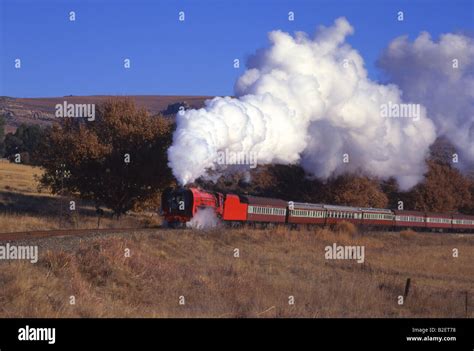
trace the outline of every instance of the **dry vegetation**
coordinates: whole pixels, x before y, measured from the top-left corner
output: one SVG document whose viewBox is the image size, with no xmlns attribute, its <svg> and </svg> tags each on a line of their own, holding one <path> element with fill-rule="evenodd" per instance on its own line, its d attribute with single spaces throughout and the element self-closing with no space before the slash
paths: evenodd
<svg viewBox="0 0 474 351">
<path fill-rule="evenodd" d="M 421 234 L 410 231 L 398 233 L 358 233 L 350 223 L 340 223 L 332 230 L 288 230 L 282 227 L 270 230 L 235 229 L 231 230 L 195 231 L 188 230 L 172 231 L 157 229 L 154 233 L 134 232 L 101 237 L 40 239 L 36 242 L 40 247 L 40 260 L 35 264 L 17 261 L 0 261 L 0 317 L 340 317 L 472 317 L 474 308 L 465 304 L 467 291 L 469 304 L 474 305 L 474 236 Z M 74 217 L 61 212 L 70 199 L 38 191 L 35 179 L 41 172 L 38 168 L 0 162 L 0 233 L 39 229 L 78 228 L 96 228 L 97 219 L 93 206 L 79 201 Z M 365 261 L 362 265 L 352 261 L 324 259 L 324 247 L 333 244 L 365 246 Z M 100 227 L 128 227 L 153 226 L 159 224 L 159 216 L 131 214 L 119 221 L 103 217 Z M 407 277 L 413 282 L 404 306 L 397 305 L 397 297 L 402 295 Z M 459 249 L 459 258 L 452 258 L 453 247 Z M 288 296 L 294 296 L 295 305 L 288 305 Z M 240 258 L 234 258 L 234 248 L 239 248 Z M 179 296 L 185 296 L 185 305 L 179 305 Z M 76 297 L 76 305 L 69 304 L 71 295 Z M 124 257 L 125 248 L 130 249 L 131 257 Z"/>
<path fill-rule="evenodd" d="M 386 233 L 357 234 L 349 225 L 331 231 L 326 229 L 293 231 L 282 228 L 267 230 L 243 229 L 203 231 L 181 230 L 157 230 L 152 233 L 135 233 L 82 240 L 74 245 L 53 245 L 46 240 L 41 241 L 40 260 L 35 264 L 23 262 L 3 262 L 0 271 L 0 317 L 261 317 L 465 317 L 465 291 L 474 305 L 474 267 L 471 260 L 474 255 L 474 240 L 472 236 Z M 324 259 L 324 247 L 334 243 L 346 245 L 365 245 L 365 261 L 362 265 L 352 261 Z M 403 294 L 406 278 L 411 278 L 412 284 L 408 297 L 403 306 L 397 305 L 397 297 Z M 459 248 L 459 258 L 452 258 L 452 248 Z M 295 305 L 288 305 L 289 295 L 294 296 Z M 71 294 L 76 297 L 76 305 L 69 304 Z M 185 305 L 179 305 L 179 296 L 185 296 Z M 467 315 L 472 318 L 474 307 L 470 305 Z M 234 248 L 239 248 L 240 258 L 234 257 Z M 125 257 L 125 248 L 130 249 L 131 257 Z"/>
<path fill-rule="evenodd" d="M 75 228 L 80 229 L 97 228 L 98 220 L 94 206 L 84 201 L 74 199 L 77 204 L 75 213 L 68 210 L 70 198 L 55 196 L 45 190 L 39 191 L 37 178 L 42 174 L 41 168 L 7 162 L 0 159 L 0 233 L 36 230 L 62 229 Z M 116 228 L 120 227 L 135 228 L 147 226 L 156 226 L 162 223 L 157 213 L 132 214 L 118 220 L 111 218 L 111 212 L 106 212 L 105 216 L 100 221 L 100 228 Z"/>
</svg>

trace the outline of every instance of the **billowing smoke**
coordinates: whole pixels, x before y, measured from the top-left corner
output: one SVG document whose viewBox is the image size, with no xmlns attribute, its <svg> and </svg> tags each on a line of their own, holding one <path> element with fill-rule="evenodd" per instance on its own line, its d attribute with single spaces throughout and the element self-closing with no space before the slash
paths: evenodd
<svg viewBox="0 0 474 351">
<path fill-rule="evenodd" d="M 405 36 L 394 39 L 383 54 L 378 63 L 381 68 L 387 73 L 389 79 L 402 89 L 404 99 L 423 104 L 427 107 L 428 115 L 435 124 L 438 134 L 446 136 L 456 148 L 460 156 L 458 165 L 462 168 L 466 168 L 474 164 L 474 39 L 464 35 L 454 34 L 447 34 L 441 35 L 438 42 L 433 42 L 429 34 L 424 31 L 411 43 Z"/>
<path fill-rule="evenodd" d="M 214 228 L 218 226 L 220 222 L 215 212 L 212 208 L 206 208 L 202 209 L 198 209 L 196 213 L 190 221 L 186 223 L 187 228 L 200 229 L 209 229 Z"/>
<path fill-rule="evenodd" d="M 229 170 L 229 158 L 220 157 L 222 153 L 255 157 L 258 164 L 299 164 L 310 174 L 323 179 L 342 173 L 360 171 L 383 178 L 394 176 L 399 182 L 402 189 L 407 189 L 421 180 L 425 167 L 424 160 L 430 145 L 436 138 L 434 125 L 426 116 L 426 109 L 421 105 L 411 118 L 390 118 L 382 113 L 383 109 L 393 112 L 391 107 L 403 105 L 401 92 L 396 85 L 381 85 L 369 80 L 362 57 L 345 40 L 348 35 L 353 33 L 353 29 L 345 18 L 338 18 L 331 27 L 320 27 L 313 39 L 301 32 L 292 35 L 279 31 L 269 33 L 270 44 L 268 48 L 260 50 L 249 60 L 247 70 L 238 80 L 235 86 L 236 98 L 220 97 L 207 101 L 204 108 L 177 115 L 177 128 L 173 137 L 173 143 L 168 152 L 170 166 L 179 182 L 185 184 L 203 176 L 208 176 L 210 172 L 220 174 Z"/>
</svg>

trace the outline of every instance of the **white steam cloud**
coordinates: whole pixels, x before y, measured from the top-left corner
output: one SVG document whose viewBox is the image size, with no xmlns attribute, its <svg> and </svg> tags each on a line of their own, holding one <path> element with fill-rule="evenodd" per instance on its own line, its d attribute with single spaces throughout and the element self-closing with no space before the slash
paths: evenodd
<svg viewBox="0 0 474 351">
<path fill-rule="evenodd" d="M 408 189 L 420 181 L 425 170 L 424 160 L 429 147 L 436 137 L 434 124 L 426 117 L 426 110 L 422 105 L 417 118 L 384 118 L 381 114 L 381 106 L 403 104 L 401 92 L 396 85 L 381 85 L 368 79 L 362 58 L 357 51 L 345 42 L 346 37 L 353 33 L 353 29 L 345 18 L 338 18 L 332 26 L 319 28 L 314 38 L 310 38 L 304 33 L 298 32 L 293 36 L 280 31 L 274 31 L 269 34 L 270 46 L 257 52 L 249 61 L 247 70 L 238 80 L 235 86 L 236 98 L 220 97 L 207 101 L 204 108 L 177 115 L 177 128 L 173 137 L 173 144 L 168 151 L 169 164 L 179 182 L 185 184 L 209 174 L 209 170 L 222 174 L 229 167 L 215 162 L 218 152 L 224 150 L 257 155 L 257 164 L 300 164 L 308 173 L 323 179 L 342 173 L 360 171 L 383 178 L 394 176 L 398 181 L 402 189 Z"/>
<path fill-rule="evenodd" d="M 212 208 L 204 208 L 202 209 L 198 209 L 196 213 L 189 222 L 186 222 L 186 227 L 196 229 L 207 229 L 216 228 L 220 223 L 219 219 L 215 212 Z"/>
<path fill-rule="evenodd" d="M 429 116 L 435 124 L 438 134 L 446 136 L 456 148 L 460 156 L 459 165 L 462 169 L 474 165 L 474 42 L 473 38 L 457 34 L 442 34 L 438 42 L 433 42 L 429 34 L 423 31 L 414 42 L 409 42 L 406 36 L 399 37 L 392 41 L 378 62 L 379 66 L 386 72 L 390 80 L 398 85 L 403 91 L 403 98 L 425 105 Z"/>
</svg>

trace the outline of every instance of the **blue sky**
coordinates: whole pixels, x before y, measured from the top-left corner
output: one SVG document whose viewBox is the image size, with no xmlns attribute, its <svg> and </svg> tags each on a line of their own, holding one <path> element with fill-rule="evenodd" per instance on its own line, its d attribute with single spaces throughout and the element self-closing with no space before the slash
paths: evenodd
<svg viewBox="0 0 474 351">
<path fill-rule="evenodd" d="M 233 69 L 233 60 L 238 57 L 242 63 L 257 49 L 267 45 L 267 33 L 272 30 L 303 31 L 313 34 L 318 24 L 329 25 L 339 16 L 345 16 L 355 28 L 355 34 L 349 38 L 349 43 L 363 55 L 372 80 L 382 77 L 375 64 L 376 59 L 391 40 L 400 35 L 408 35 L 412 40 L 422 31 L 429 31 L 435 39 L 443 32 L 463 32 L 473 35 L 474 11 L 474 0 L 395 1 L 369 0 L 324 1 L 278 0 L 271 1 L 179 0 L 139 1 L 81 0 L 46 0 L 40 1 L 0 0 L 0 67 L 0 95 L 19 97 L 45 97 L 50 96 L 115 94 L 124 95 L 232 95 L 235 80 L 246 69 L 243 63 L 240 69 Z M 401 9 L 405 14 L 405 22 L 398 22 L 395 15 Z M 131 58 L 131 70 L 123 69 L 124 58 Z M 178 11 L 185 11 L 186 22 L 178 22 Z M 68 14 L 71 10 L 76 12 L 76 22 L 69 22 Z M 295 21 L 289 22 L 287 18 L 288 11 L 295 11 Z M 15 58 L 21 58 L 22 69 L 14 69 Z"/>
</svg>

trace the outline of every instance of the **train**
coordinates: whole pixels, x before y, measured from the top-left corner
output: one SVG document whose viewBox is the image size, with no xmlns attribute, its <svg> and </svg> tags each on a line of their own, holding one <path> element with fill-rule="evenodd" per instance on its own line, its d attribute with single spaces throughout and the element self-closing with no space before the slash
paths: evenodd
<svg viewBox="0 0 474 351">
<path fill-rule="evenodd" d="M 352 223 L 358 227 L 385 230 L 395 230 L 410 229 L 418 231 L 457 232 L 474 232 L 474 215 L 440 213 L 347 206 L 308 203 L 270 198 L 228 193 L 212 192 L 195 187 L 187 188 L 168 188 L 162 193 L 161 204 L 161 213 L 170 227 L 180 227 L 191 221 L 201 209 L 211 209 L 221 221 L 232 226 L 238 226 L 248 224 L 256 226 L 281 225 L 287 225 L 292 227 L 305 226 L 332 226 L 343 221 Z"/>
</svg>

